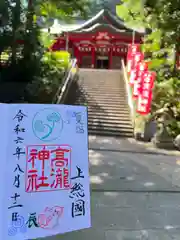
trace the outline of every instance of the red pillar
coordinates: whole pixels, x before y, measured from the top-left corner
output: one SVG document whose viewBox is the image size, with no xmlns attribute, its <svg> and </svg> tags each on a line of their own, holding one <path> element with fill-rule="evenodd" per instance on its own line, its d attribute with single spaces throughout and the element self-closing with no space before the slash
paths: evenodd
<svg viewBox="0 0 180 240">
<path fill-rule="evenodd" d="M 92 47 L 92 57 L 91 68 L 95 68 L 95 49 L 96 48 Z"/>
<path fill-rule="evenodd" d="M 112 67 L 112 47 L 110 47 L 109 56 L 109 69 L 113 68 Z"/>
</svg>

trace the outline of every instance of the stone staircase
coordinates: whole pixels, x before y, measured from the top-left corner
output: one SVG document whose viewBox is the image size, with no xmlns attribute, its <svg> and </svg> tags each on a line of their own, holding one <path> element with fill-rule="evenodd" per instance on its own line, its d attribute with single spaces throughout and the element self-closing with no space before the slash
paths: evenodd
<svg viewBox="0 0 180 240">
<path fill-rule="evenodd" d="M 103 135 L 121 137 L 133 137 L 133 130 L 128 107 L 126 93 L 123 79 L 122 74 L 119 70 L 114 70 L 80 69 L 80 76 L 78 81 L 72 85 L 67 97 L 65 104 L 78 105 L 84 105 L 88 106 L 88 125 L 90 135 Z"/>
</svg>

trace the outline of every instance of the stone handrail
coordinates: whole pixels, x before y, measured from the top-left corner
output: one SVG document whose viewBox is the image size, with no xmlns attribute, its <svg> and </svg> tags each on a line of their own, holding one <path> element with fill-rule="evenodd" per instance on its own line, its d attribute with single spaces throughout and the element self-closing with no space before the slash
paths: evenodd
<svg viewBox="0 0 180 240">
<path fill-rule="evenodd" d="M 135 114 L 133 102 L 131 90 L 128 79 L 127 71 L 125 65 L 124 60 L 121 60 L 122 69 L 123 73 L 124 80 L 126 88 L 127 97 L 128 99 L 128 103 L 130 111 L 132 121 L 133 125 L 134 128 L 135 123 L 134 118 L 135 120 Z"/>
<path fill-rule="evenodd" d="M 68 91 L 73 80 L 76 74 L 77 73 L 74 73 L 73 69 L 77 68 L 76 67 L 77 59 L 72 59 L 71 61 L 71 65 L 67 72 L 66 73 L 64 78 L 57 92 L 53 101 L 53 103 L 54 103 L 58 104 L 63 103 L 64 100 Z"/>
</svg>

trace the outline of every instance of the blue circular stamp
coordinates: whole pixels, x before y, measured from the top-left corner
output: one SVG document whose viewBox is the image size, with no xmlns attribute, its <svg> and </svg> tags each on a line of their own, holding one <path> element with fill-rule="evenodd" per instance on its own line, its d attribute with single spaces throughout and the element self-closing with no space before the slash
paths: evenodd
<svg viewBox="0 0 180 240">
<path fill-rule="evenodd" d="M 22 216 L 18 216 L 16 220 L 17 221 L 12 221 L 12 226 L 15 228 L 19 228 L 23 227 L 24 223 L 25 225 L 25 221 L 24 218 Z"/>
<path fill-rule="evenodd" d="M 32 127 L 34 134 L 34 135 L 42 141 L 47 142 L 52 141 L 58 139 L 63 129 L 63 121 L 58 111 L 52 108 L 45 108 L 47 109 L 43 109 L 35 114 L 34 119 L 33 117 Z"/>
<path fill-rule="evenodd" d="M 24 217 L 20 216 L 17 216 L 16 220 L 12 221 L 12 225 L 9 227 L 8 231 L 8 235 L 11 236 L 15 236 L 18 232 L 19 230 L 21 233 L 25 233 L 27 232 L 27 228 L 25 222 Z"/>
<path fill-rule="evenodd" d="M 16 235 L 18 231 L 16 230 L 18 229 L 12 226 L 8 229 L 8 235 L 11 236 L 15 236 Z"/>
</svg>

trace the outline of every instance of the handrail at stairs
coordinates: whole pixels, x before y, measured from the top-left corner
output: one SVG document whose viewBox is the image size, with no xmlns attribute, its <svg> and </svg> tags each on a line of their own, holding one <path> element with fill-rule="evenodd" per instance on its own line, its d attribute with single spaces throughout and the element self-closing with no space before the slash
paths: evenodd
<svg viewBox="0 0 180 240">
<path fill-rule="evenodd" d="M 126 87 L 126 91 L 128 100 L 128 103 L 130 111 L 132 121 L 133 125 L 133 128 L 135 124 L 134 119 L 134 108 L 132 96 L 131 90 L 128 79 L 127 71 L 125 65 L 124 60 L 121 60 L 121 62 L 123 73 L 125 83 Z"/>
<path fill-rule="evenodd" d="M 65 99 L 72 82 L 74 78 L 77 73 L 74 73 L 72 70 L 76 67 L 77 59 L 71 59 L 71 62 L 70 67 L 67 71 L 59 88 L 58 89 L 53 101 L 53 103 L 60 104 L 58 103 L 63 103 L 64 99 Z"/>
</svg>

